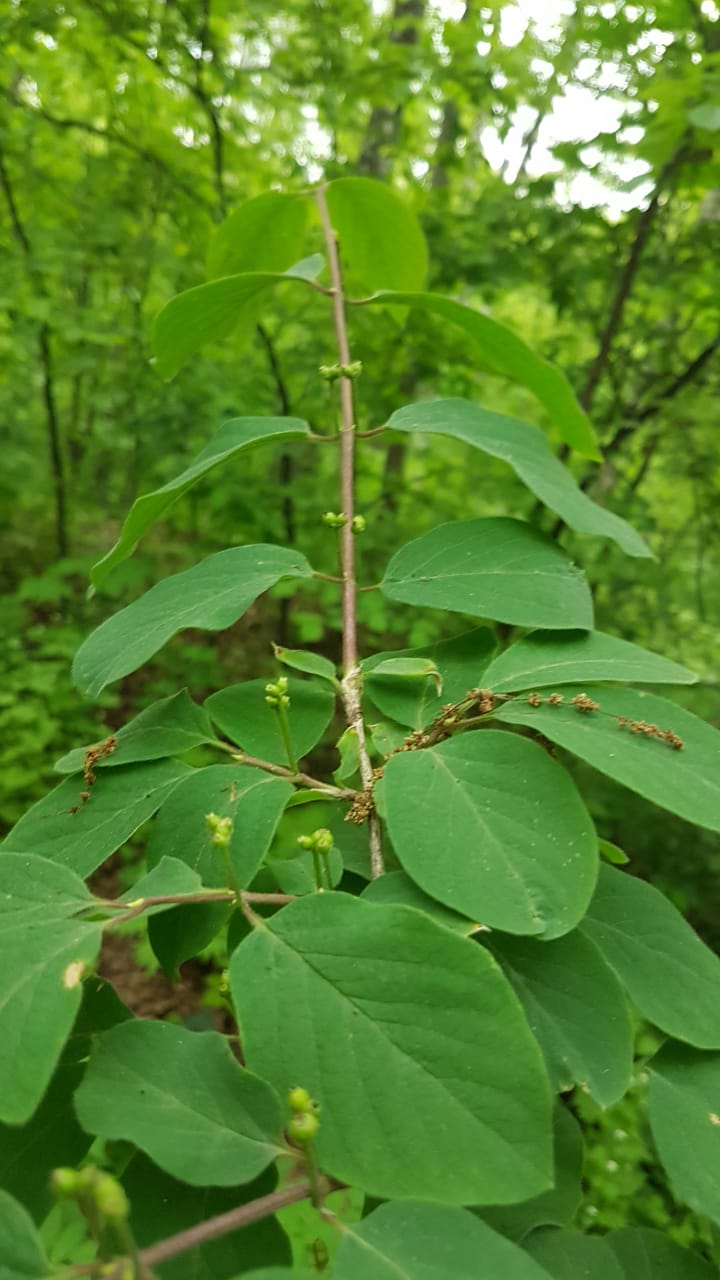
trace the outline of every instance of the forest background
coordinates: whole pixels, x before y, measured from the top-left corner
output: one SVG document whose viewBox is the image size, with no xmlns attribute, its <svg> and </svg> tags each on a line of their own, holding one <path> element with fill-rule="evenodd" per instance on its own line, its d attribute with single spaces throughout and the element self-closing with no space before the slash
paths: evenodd
<svg viewBox="0 0 720 1280">
<path fill-rule="evenodd" d="M 313 452 L 313 471 L 283 453 L 250 455 L 241 472 L 193 490 L 92 601 L 86 598 L 87 569 L 113 542 L 132 499 L 178 473 L 225 419 L 242 414 L 295 414 L 320 429 L 334 411 L 331 391 L 317 372 L 317 331 L 332 337 L 319 298 L 298 299 L 291 319 L 269 301 L 240 339 L 206 349 L 167 386 L 149 359 L 151 320 L 171 295 L 201 282 L 210 232 L 238 204 L 269 189 L 298 190 L 325 177 L 364 175 L 385 180 L 417 211 L 429 243 L 431 288 L 485 309 L 564 370 L 596 427 L 605 454 L 601 464 L 569 460 L 582 486 L 641 530 L 657 559 L 635 561 L 599 542 L 564 533 L 561 541 L 581 557 L 594 590 L 599 627 L 658 651 L 697 671 L 701 683 L 674 695 L 717 725 L 720 716 L 716 637 L 720 613 L 720 457 L 717 423 L 720 322 L 720 13 L 712 0 L 658 0 L 657 4 L 542 0 L 479 4 L 472 0 L 303 0 L 239 5 L 219 0 L 10 0 L 0 15 L 0 723 L 0 835 L 54 782 L 53 762 L 71 746 L 94 740 L 183 683 L 195 698 L 250 674 L 273 673 L 271 639 L 338 656 L 341 622 L 335 589 L 289 605 L 281 593 L 219 636 L 189 633 L 95 704 L 83 703 L 70 684 L 70 659 L 85 633 L 161 577 L 228 543 L 298 543 L 331 573 L 322 514 L 332 504 L 331 461 Z M 511 513 L 542 520 L 501 463 L 471 464 L 465 445 L 437 438 L 430 448 L 415 440 L 362 451 L 358 492 L 367 527 L 360 544 L 363 580 L 376 582 L 392 548 L 441 520 Z M 428 315 L 353 314 L 353 347 L 364 363 L 357 391 L 361 426 L 369 430 L 412 399 L 456 395 L 552 429 L 529 392 L 486 372 L 472 341 Z M 633 871 L 664 888 L 714 949 L 720 949 L 720 842 L 577 765 L 601 835 L 628 851 Z M 594 1208 L 608 1227 L 634 1219 L 666 1227 L 663 1179 L 637 1192 L 654 1160 L 645 1144 L 640 1083 L 630 1110 L 598 1120 Z M 435 614 L 392 605 L 374 593 L 362 601 L 365 650 L 425 644 L 437 638 Z"/>
</svg>

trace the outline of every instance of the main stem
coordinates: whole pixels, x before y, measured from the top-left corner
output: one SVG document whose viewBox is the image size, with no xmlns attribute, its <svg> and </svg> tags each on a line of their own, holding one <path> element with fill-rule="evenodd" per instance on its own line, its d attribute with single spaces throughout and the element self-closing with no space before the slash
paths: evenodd
<svg viewBox="0 0 720 1280">
<path fill-rule="evenodd" d="M 355 535 L 353 530 L 354 502 L 354 464 L 355 430 L 352 379 L 343 375 L 339 378 L 341 411 L 340 440 L 340 469 L 341 509 L 345 519 L 341 532 L 342 598 L 343 612 L 343 671 L 342 692 L 348 726 L 355 731 L 358 745 L 360 774 L 365 790 L 373 786 L 373 772 L 367 748 L 361 704 L 361 675 L 358 663 L 357 628 L 357 585 L 355 575 Z M 318 188 L 315 193 L 321 219 L 331 278 L 334 323 L 340 365 L 347 368 L 352 362 L 347 332 L 343 283 L 337 244 L 329 213 L 324 188 Z M 384 865 L 379 820 L 373 810 L 368 818 L 371 872 L 374 879 L 384 873 Z"/>
</svg>

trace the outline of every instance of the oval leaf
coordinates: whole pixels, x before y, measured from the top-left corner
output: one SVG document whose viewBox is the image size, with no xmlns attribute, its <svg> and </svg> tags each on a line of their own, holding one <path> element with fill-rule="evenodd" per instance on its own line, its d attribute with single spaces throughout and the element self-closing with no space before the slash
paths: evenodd
<svg viewBox="0 0 720 1280">
<path fill-rule="evenodd" d="M 93 764 L 93 769 L 164 758 L 185 753 L 194 747 L 214 740 L 215 736 L 208 714 L 194 703 L 186 689 L 150 705 L 115 734 L 116 745 L 108 754 L 102 755 Z M 56 763 L 55 770 L 61 773 L 75 773 L 83 770 L 87 752 L 103 744 L 97 743 L 87 747 L 74 749 Z"/>
<path fill-rule="evenodd" d="M 601 707 L 598 712 L 580 713 L 569 703 L 574 695 L 585 692 L 584 686 L 571 686 L 563 690 L 565 706 L 542 705 L 535 707 L 520 699 L 509 702 L 496 711 L 495 716 L 503 721 L 528 725 L 627 787 L 691 822 L 713 830 L 720 830 L 720 733 L 684 709 L 658 696 L 631 689 L 603 687 L 595 695 Z M 618 724 L 618 717 L 653 725 L 678 735 L 685 746 L 675 751 L 668 743 Z"/>
<path fill-rule="evenodd" d="M 602 865 L 597 888 L 581 926 L 582 932 L 593 941 L 620 978 L 637 1008 L 650 1021 L 672 1036 L 704 1049 L 720 1049 L 720 959 L 707 948 L 671 902 L 654 887 L 608 865 Z"/>
<path fill-rule="evenodd" d="M 598 863 L 597 840 L 591 820 L 569 776 L 539 746 L 516 735 L 486 731 L 461 735 L 430 748 L 392 755 L 384 773 L 388 829 L 398 857 L 406 871 L 430 896 L 484 925 L 514 933 L 557 937 L 573 928 L 584 913 L 595 887 Z"/>
<path fill-rule="evenodd" d="M 2 1243 L 2 1256 L 0 1260 L 0 1280 L 44 1280 L 51 1274 L 51 1268 L 45 1256 L 40 1238 L 33 1222 L 24 1207 L 6 1193 L 0 1190 L 0 1239 Z"/>
<path fill-rule="evenodd" d="M 283 272 L 302 257 L 309 207 L 308 196 L 268 191 L 242 204 L 219 225 L 211 238 L 207 259 L 207 273 L 210 279 L 250 271 Z"/>
<path fill-rule="evenodd" d="M 406 603 L 476 615 L 523 626 L 543 626 L 555 629 L 591 628 L 593 619 L 592 601 L 585 576 L 552 541 L 524 522 L 503 518 L 490 518 L 442 524 L 401 548 L 390 561 L 380 588 L 388 598 Z"/>
<path fill-rule="evenodd" d="M 328 893 L 302 898 L 259 926 L 232 954 L 230 978 L 247 1064 L 272 1082 L 281 1094 L 301 1082 L 321 1105 L 321 1123 L 316 1143 L 319 1165 L 330 1174 L 383 1198 L 409 1195 L 451 1203 L 504 1203 L 534 1195 L 549 1186 L 551 1170 L 551 1101 L 540 1056 L 511 988 L 487 953 L 409 908 L 373 904 L 342 894 Z M 423 1117 L 423 1142 L 417 1142 L 417 1116 Z"/>
<path fill-rule="evenodd" d="M 528 1237 L 522 1245 L 554 1280 L 626 1280 L 616 1256 L 604 1240 L 596 1236 L 589 1236 L 567 1229 L 543 1228 Z"/>
<path fill-rule="evenodd" d="M 554 1135 L 554 1160 L 553 1187 L 542 1194 L 520 1204 L 482 1210 L 482 1218 L 494 1229 L 514 1240 L 520 1241 L 534 1228 L 547 1225 L 564 1226 L 572 1222 L 581 1204 L 583 1197 L 582 1178 L 584 1159 L 584 1146 L 582 1130 L 571 1112 L 558 1100 L 555 1105 L 553 1121 Z"/>
<path fill-rule="evenodd" d="M 557 1092 L 566 1092 L 575 1084 L 583 1086 L 602 1107 L 610 1106 L 624 1095 L 630 1083 L 633 1055 L 633 1030 L 622 986 L 598 949 L 577 930 L 553 942 L 542 942 L 494 934 L 483 940 L 497 958 L 523 1005 L 528 1021 L 542 1048 L 551 1081 Z"/>
<path fill-rule="evenodd" d="M 335 664 L 322 655 L 309 651 L 289 649 L 273 643 L 273 649 L 276 659 L 282 664 L 291 668 L 323 679 L 334 685 L 339 685 Z"/>
<path fill-rule="evenodd" d="M 334 1280 L 421 1280 L 499 1280 L 548 1280 L 548 1274 L 523 1251 L 468 1211 L 443 1205 L 397 1202 L 382 1205 L 357 1225 L 342 1224 L 343 1240 L 336 1256 L 333 1271 Z"/>
<path fill-rule="evenodd" d="M 604 681 L 621 682 L 687 684 L 694 683 L 698 678 L 686 668 L 624 640 L 596 631 L 583 631 L 559 633 L 552 631 L 538 631 L 523 637 L 495 658 L 484 672 L 483 681 L 495 692 L 509 692 L 561 685 L 567 683 Z"/>
<path fill-rule="evenodd" d="M 551 510 L 558 514 L 569 527 L 581 533 L 611 538 L 630 556 L 651 557 L 652 553 L 642 538 L 625 520 L 595 503 L 580 489 L 571 473 L 553 453 L 543 433 L 537 428 L 518 419 L 491 412 L 463 399 L 447 399 L 410 405 L 395 412 L 387 422 L 389 428 L 410 433 L 427 432 L 457 439 L 508 463 L 527 487 Z"/>
<path fill-rule="evenodd" d="M 303 554 L 267 544 L 231 548 L 215 554 L 182 572 L 163 579 L 142 596 L 103 623 L 82 644 L 73 662 L 73 680 L 84 694 L 95 697 L 110 683 L 135 670 L 151 657 L 179 630 L 190 627 L 206 630 L 222 630 L 237 621 L 258 596 L 283 578 L 309 578 L 313 571 Z"/>
<path fill-rule="evenodd" d="M 205 705 L 214 721 L 225 734 L 248 754 L 285 765 L 290 764 L 275 709 L 266 703 L 266 680 L 258 679 L 237 684 L 221 690 L 206 699 Z M 287 711 L 291 741 L 296 759 L 301 759 L 318 743 L 333 716 L 335 708 L 335 695 L 332 690 L 314 680 L 303 680 L 290 677 L 288 684 L 289 707 Z"/>
<path fill-rule="evenodd" d="M 306 438 L 309 432 L 308 425 L 300 420 L 289 418 L 237 418 L 224 423 L 210 442 L 183 472 L 160 488 L 142 496 L 135 501 L 126 518 L 118 540 L 109 552 L 91 568 L 90 576 L 93 587 L 97 588 L 113 567 L 127 559 L 135 549 L 140 539 L 153 524 L 164 516 L 174 503 L 210 471 L 239 454 L 266 444 Z"/>
<path fill-rule="evenodd" d="M 665 1234 L 648 1228 L 628 1227 L 610 1233 L 603 1238 L 621 1263 L 624 1280 L 717 1280 L 717 1272 L 711 1265 L 692 1252 L 683 1248 Z"/>
<path fill-rule="evenodd" d="M 424 236 L 418 220 L 406 205 L 391 189 L 380 182 L 362 176 L 332 180 L 325 189 L 327 203 L 333 226 L 339 238 L 341 255 L 351 277 L 370 290 L 384 288 L 410 290 L 423 289 L 428 269 L 428 252 Z"/>
<path fill-rule="evenodd" d="M 228 276 L 196 287 L 175 296 L 160 312 L 155 321 L 152 338 L 157 370 L 162 378 L 171 380 L 194 352 L 207 342 L 227 337 L 244 322 L 254 328 L 258 301 L 267 291 L 279 283 L 293 281 L 302 283 L 307 291 L 309 277 L 322 267 L 322 259 L 318 257 L 301 274 L 291 270 L 284 272 L 253 272 Z"/>
<path fill-rule="evenodd" d="M 166 1172 L 194 1186 L 226 1186 L 249 1182 L 286 1150 L 282 1136 L 284 1119 L 282 1105 L 270 1086 L 239 1066 L 225 1038 L 216 1032 L 197 1033 L 166 1023 L 136 1020 L 120 1024 L 101 1036 L 89 1062 L 85 1077 L 75 1096 L 77 1114 L 85 1130 L 101 1138 L 132 1141 Z"/>
<path fill-rule="evenodd" d="M 111 854 L 125 843 L 135 831 L 155 813 L 180 780 L 192 772 L 187 765 L 175 760 L 161 760 L 105 772 L 98 778 L 87 803 L 81 801 L 80 792 L 82 785 L 77 778 L 68 778 L 33 806 L 18 822 L 5 839 L 1 850 L 34 852 L 54 862 L 64 864 L 83 877 L 90 875 Z"/>
<path fill-rule="evenodd" d="M 477 686 L 496 646 L 495 637 L 489 628 L 477 628 L 469 632 L 421 648 L 374 655 L 362 663 L 364 686 L 374 705 L 387 716 L 410 728 L 419 728 L 431 722 L 445 703 L 458 701 L 472 688 Z M 399 659 L 419 659 L 432 662 L 439 672 L 443 682 L 442 695 L 438 695 L 435 685 L 428 681 L 421 687 L 410 684 L 405 680 L 385 677 L 375 682 L 374 673 L 385 661 Z"/>
<path fill-rule="evenodd" d="M 649 1106 L 651 1129 L 660 1159 L 667 1173 L 675 1194 L 684 1204 L 720 1224 L 720 1053 L 706 1053 L 679 1043 L 668 1042 L 650 1063 Z"/>
<path fill-rule="evenodd" d="M 73 918 L 75 912 L 93 901 L 79 878 L 69 870 L 32 855 L 3 851 L 0 857 L 0 1121 L 17 1125 L 27 1121 L 41 1100 L 69 1034 L 82 997 L 82 981 L 94 963 L 100 947 L 101 926 L 95 922 Z"/>
<path fill-rule="evenodd" d="M 562 439 L 583 456 L 593 459 L 601 458 L 595 434 L 587 416 L 579 404 L 569 383 L 561 371 L 538 355 L 514 332 L 481 312 L 451 299 L 431 293 L 390 292 L 384 289 L 367 302 L 383 305 L 396 305 L 429 311 L 464 330 L 481 348 L 481 365 L 491 372 L 505 376 L 530 390 L 544 407 L 555 424 Z"/>
</svg>

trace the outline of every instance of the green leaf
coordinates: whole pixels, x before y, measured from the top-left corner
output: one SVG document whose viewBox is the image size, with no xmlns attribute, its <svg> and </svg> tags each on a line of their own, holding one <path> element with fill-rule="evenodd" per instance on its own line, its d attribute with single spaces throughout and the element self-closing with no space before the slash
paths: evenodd
<svg viewBox="0 0 720 1280">
<path fill-rule="evenodd" d="M 111 854 L 125 843 L 160 807 L 180 780 L 194 772 L 177 760 L 160 760 L 104 772 L 93 788 L 90 800 L 83 804 L 80 799 L 80 784 L 77 778 L 68 778 L 33 806 L 19 821 L 6 837 L 0 849 L 40 854 L 54 862 L 64 864 L 83 877 L 90 875 Z"/>
<path fill-rule="evenodd" d="M 623 1268 L 623 1280 L 716 1280 L 717 1274 L 716 1270 L 696 1254 L 682 1247 L 664 1233 L 644 1227 L 628 1227 L 608 1233 L 604 1238 Z"/>
<path fill-rule="evenodd" d="M 651 1130 L 659 1156 L 677 1198 L 692 1209 L 720 1223 L 720 1053 L 708 1053 L 677 1043 L 667 1042 L 650 1063 L 649 1104 Z M 688 1000 L 692 999 L 692 985 L 688 989 Z"/>
<path fill-rule="evenodd" d="M 309 651 L 289 649 L 273 643 L 273 649 L 276 659 L 282 664 L 291 668 L 323 679 L 336 686 L 338 682 L 335 665 L 330 660 L 319 654 Z"/>
<path fill-rule="evenodd" d="M 352 177 L 333 180 L 326 187 L 326 199 L 333 227 L 339 238 L 341 256 L 352 282 L 356 280 L 369 290 L 385 288 L 405 290 L 423 289 L 428 269 L 428 250 L 419 221 L 403 201 L 387 186 L 370 178 Z"/>
<path fill-rule="evenodd" d="M 208 714 L 191 700 L 186 689 L 150 705 L 114 734 L 117 744 L 111 752 L 96 761 L 92 768 L 110 767 L 180 755 L 197 746 L 214 740 L 215 736 Z M 75 773 L 83 770 L 88 747 L 73 749 L 56 763 L 55 770 L 61 773 Z"/>
<path fill-rule="evenodd" d="M 113 988 L 92 976 L 84 982 L 80 1010 L 49 1085 L 32 1117 L 23 1125 L 0 1125 L 0 1187 L 20 1201 L 38 1223 L 42 1223 L 52 1208 L 54 1200 L 49 1175 L 55 1167 L 79 1164 L 88 1151 L 91 1140 L 80 1127 L 74 1113 L 72 1097 L 83 1076 L 93 1034 L 131 1015 L 115 994 Z"/>
<path fill-rule="evenodd" d="M 458 701 L 472 688 L 478 684 L 495 648 L 495 637 L 488 627 L 476 629 L 422 648 L 375 655 L 361 663 L 365 688 L 373 703 L 384 714 L 404 725 L 413 728 L 420 728 L 431 722 L 445 703 Z M 402 679 L 385 677 L 376 681 L 373 674 L 386 660 L 413 658 L 432 662 L 440 673 L 443 683 L 442 695 L 438 695 L 435 683 L 428 680 L 424 686 L 419 688 Z"/>
<path fill-rule="evenodd" d="M 207 888 L 224 887 L 227 883 L 228 868 L 222 852 L 212 842 L 212 834 L 205 817 L 210 812 L 233 819 L 228 858 L 238 887 L 245 888 L 254 877 L 271 843 L 278 823 L 293 792 L 291 783 L 251 769 L 228 765 L 213 765 L 193 772 L 185 777 L 161 809 L 151 832 L 147 853 L 149 867 L 156 867 L 163 857 L 178 859 L 193 869 Z"/>
<path fill-rule="evenodd" d="M 230 686 L 211 695 L 204 704 L 214 721 L 229 738 L 249 754 L 288 766 L 288 759 L 276 712 L 266 701 L 266 680 L 258 679 Z M 288 682 L 290 737 L 296 759 L 301 759 L 318 743 L 333 716 L 335 708 L 335 693 L 315 680 L 302 680 L 291 677 Z"/>
<path fill-rule="evenodd" d="M 568 1091 L 575 1084 L 585 1086 L 601 1107 L 611 1106 L 624 1095 L 630 1083 L 633 1053 L 633 1031 L 622 986 L 596 946 L 576 930 L 551 943 L 492 934 L 482 939 L 496 957 L 519 997 L 530 1025 L 542 1048 L 551 1082 L 558 1093 Z"/>
<path fill-rule="evenodd" d="M 565 705 L 531 707 L 525 700 L 510 701 L 495 712 L 496 718 L 511 723 L 528 725 L 635 792 L 689 821 L 712 830 L 720 830 L 720 733 L 684 709 L 658 696 L 630 689 L 603 687 L 596 692 L 596 699 L 600 704 L 600 712 L 581 713 L 569 704 L 574 695 L 585 691 L 582 685 L 564 689 Z M 667 743 L 620 726 L 615 717 L 648 722 L 678 735 L 684 744 L 683 750 L 674 750 Z"/>
<path fill-rule="evenodd" d="M 23 1207 L 4 1191 L 0 1191 L 0 1239 L 2 1243 L 2 1254 L 0 1258 L 0 1280 L 43 1280 L 50 1275 L 50 1267 L 45 1257 L 41 1242 L 31 1218 Z"/>
<path fill-rule="evenodd" d="M 606 862 L 619 866 L 626 865 L 631 861 L 625 852 L 613 843 L 604 839 L 599 839 L 598 843 L 599 847 L 600 855 Z"/>
<path fill-rule="evenodd" d="M 450 1203 L 509 1202 L 541 1192 L 550 1181 L 550 1097 L 540 1055 L 509 985 L 486 952 L 407 907 L 372 904 L 340 893 L 303 897 L 264 922 L 233 952 L 229 977 L 247 1063 L 271 1082 L 282 1096 L 291 1085 L 302 1084 L 321 1105 L 321 1122 L 316 1144 L 318 1163 L 329 1174 L 381 1197 L 410 1195 Z M 422 1119 L 422 1141 L 418 1142 L 418 1118 Z"/>
<path fill-rule="evenodd" d="M 442 524 L 404 546 L 391 559 L 380 587 L 389 599 L 489 618 L 522 626 L 543 626 L 556 629 L 591 628 L 593 619 L 592 602 L 586 579 L 559 547 L 527 523 L 505 518 L 490 518 Z"/>
<path fill-rule="evenodd" d="M 84 1079 L 75 1096 L 77 1114 L 85 1130 L 102 1138 L 132 1141 L 168 1174 L 194 1186 L 228 1186 L 249 1182 L 286 1150 L 282 1135 L 284 1118 L 281 1103 L 267 1083 L 239 1066 L 225 1038 L 216 1032 L 196 1033 L 167 1023 L 135 1020 L 118 1025 L 101 1036 L 91 1056 Z"/>
<path fill-rule="evenodd" d="M 535 1232 L 525 1240 L 523 1246 L 554 1280 L 625 1280 L 616 1256 L 603 1238 L 585 1235 L 575 1231 L 550 1227 Z"/>
<path fill-rule="evenodd" d="M 481 365 L 490 372 L 502 375 L 530 390 L 544 407 L 556 426 L 562 439 L 583 456 L 596 460 L 601 457 L 595 434 L 587 416 L 579 404 L 569 383 L 562 372 L 535 353 L 512 331 L 483 313 L 451 299 L 430 293 L 391 292 L 383 290 L 367 301 L 385 305 L 396 305 L 429 311 L 464 330 L 481 348 Z"/>
<path fill-rule="evenodd" d="M 302 257 L 309 207 L 308 196 L 273 192 L 269 192 L 244 202 L 218 226 L 211 239 L 207 259 L 207 273 L 210 278 L 233 275 L 248 271 L 284 271 Z"/>
<path fill-rule="evenodd" d="M 101 925 L 73 918 L 74 913 L 92 901 L 81 880 L 67 868 L 30 854 L 3 851 L 0 855 L 0 1121 L 21 1125 L 31 1116 L 45 1092 L 70 1031 L 82 997 L 82 979 L 94 963 L 100 946 Z"/>
<path fill-rule="evenodd" d="M 387 427 L 409 433 L 425 432 L 452 437 L 508 463 L 527 487 L 571 528 L 581 533 L 611 538 L 629 555 L 652 558 L 652 554 L 642 537 L 623 519 L 594 502 L 580 489 L 571 473 L 553 453 L 543 433 L 537 428 L 518 419 L 494 413 L 461 398 L 422 402 L 399 409 L 388 420 Z"/>
<path fill-rule="evenodd" d="M 203 888 L 201 879 L 184 861 L 171 857 L 163 856 L 157 864 L 118 899 L 130 905 L 139 899 L 158 896 L 196 893 Z M 173 904 L 164 903 L 150 907 L 143 913 L 147 916 L 172 909 Z"/>
<path fill-rule="evenodd" d="M 231 818 L 233 824 L 227 856 L 237 887 L 244 888 L 249 885 L 264 859 L 293 788 L 290 782 L 238 766 L 214 765 L 191 772 L 162 807 L 152 828 L 147 849 L 148 866 L 154 869 L 165 858 L 180 859 L 209 888 L 227 887 L 229 876 L 228 864 L 221 850 L 212 844 L 212 834 L 206 820 L 208 812 Z M 149 921 L 149 934 L 153 948 L 167 973 L 172 974 L 178 965 L 204 948 L 222 928 L 230 913 L 224 905 L 195 904 L 177 907 Z"/>
<path fill-rule="evenodd" d="M 146 1248 L 157 1242 L 274 1191 L 277 1179 L 274 1169 L 267 1169 L 260 1178 L 242 1188 L 192 1187 L 171 1177 L 138 1152 L 132 1158 L 121 1180 L 131 1203 L 130 1227 L 139 1248 Z M 243 1280 L 252 1269 L 264 1263 L 277 1264 L 282 1276 L 291 1274 L 282 1270 L 281 1264 L 292 1261 L 288 1239 L 274 1215 L 203 1243 L 153 1268 L 160 1280 L 228 1280 L 238 1274 L 238 1267 L 242 1267 Z"/>
<path fill-rule="evenodd" d="M 371 880 L 362 893 L 363 899 L 378 903 L 402 904 L 419 910 L 436 922 L 463 936 L 469 936 L 478 929 L 478 925 L 463 915 L 449 909 L 423 892 L 404 871 L 393 871 Z"/>
<path fill-rule="evenodd" d="M 584 1158 L 584 1145 L 582 1132 L 578 1123 L 570 1111 L 558 1100 L 555 1105 L 553 1121 L 554 1137 L 554 1172 L 552 1188 L 537 1196 L 520 1204 L 482 1210 L 481 1216 L 492 1228 L 519 1242 L 533 1229 L 540 1226 L 565 1226 L 572 1222 L 583 1199 L 582 1177 Z"/>
<path fill-rule="evenodd" d="M 321 827 L 330 829 L 334 843 L 330 856 L 331 869 L 339 879 L 343 864 L 367 879 L 369 875 L 369 857 L 366 833 L 360 828 L 343 820 L 348 809 L 319 792 L 304 790 L 295 793 L 289 802 L 276 831 L 266 862 L 278 885 L 286 892 L 305 892 L 316 889 L 311 854 L 302 851 L 297 843 L 298 836 L 307 835 Z M 298 889 L 285 888 L 295 878 Z"/>
<path fill-rule="evenodd" d="M 443 684 L 442 678 L 434 662 L 430 658 L 391 657 L 382 660 L 373 669 L 374 678 L 389 677 L 408 679 L 431 679 L 435 689 L 436 696 L 441 696 Z"/>
<path fill-rule="evenodd" d="M 73 680 L 84 695 L 95 697 L 110 683 L 134 671 L 152 656 L 179 630 L 190 627 L 206 630 L 222 630 L 237 621 L 258 596 L 284 578 L 310 578 L 313 571 L 304 556 L 297 552 L 269 545 L 232 547 L 210 556 L 189 569 L 161 580 L 142 596 L 103 623 L 82 644 L 73 662 Z"/>
<path fill-rule="evenodd" d="M 182 473 L 158 489 L 139 497 L 134 503 L 124 522 L 119 538 L 109 552 L 92 567 L 90 576 L 93 587 L 97 588 L 113 567 L 127 559 L 134 551 L 140 539 L 153 524 L 164 516 L 174 503 L 210 471 L 242 452 L 247 452 L 261 445 L 307 438 L 309 431 L 307 424 L 295 418 L 257 418 L 235 418 L 224 423 L 208 444 Z"/>
<path fill-rule="evenodd" d="M 349 726 L 341 735 L 335 745 L 340 757 L 340 762 L 333 774 L 334 781 L 341 783 L 346 781 L 359 773 L 360 763 L 357 730 L 354 726 Z"/>
<path fill-rule="evenodd" d="M 598 681 L 685 684 L 694 683 L 698 678 L 684 667 L 621 639 L 596 631 L 559 632 L 538 630 L 522 638 L 496 657 L 484 672 L 483 681 L 496 693 L 547 687 L 582 681 L 593 682 Z"/>
<path fill-rule="evenodd" d="M 622 981 L 635 1005 L 645 1017 L 670 1035 L 704 1049 L 720 1049 L 720 959 L 706 947 L 688 923 L 664 895 L 652 886 L 610 866 L 602 865 L 595 894 L 581 925 L 582 932 L 593 941 Z"/>
<path fill-rule="evenodd" d="M 548 1274 L 513 1243 L 498 1234 L 470 1212 L 440 1204 L 410 1203 L 383 1204 L 357 1225 L 342 1227 L 344 1238 L 336 1256 L 333 1274 L 335 1280 L 487 1280 L 548 1280 Z"/>
<path fill-rule="evenodd" d="M 158 372 L 164 380 L 173 378 L 191 355 L 207 342 L 228 337 L 244 320 L 244 327 L 255 327 L 257 304 L 264 294 L 280 283 L 302 282 L 307 289 L 308 282 L 323 266 L 322 258 L 318 256 L 304 264 L 302 274 L 296 271 L 274 272 L 262 271 L 231 275 L 191 289 L 177 295 L 169 301 L 155 319 L 152 342 Z"/>
<path fill-rule="evenodd" d="M 591 820 L 568 774 L 537 745 L 517 735 L 487 731 L 461 735 L 431 748 L 399 753 L 388 760 L 384 779 L 388 829 L 397 855 L 404 868 L 429 896 L 487 926 L 521 934 L 540 934 L 550 939 L 568 932 L 580 920 L 591 898 L 597 875 L 597 840 Z"/>
</svg>

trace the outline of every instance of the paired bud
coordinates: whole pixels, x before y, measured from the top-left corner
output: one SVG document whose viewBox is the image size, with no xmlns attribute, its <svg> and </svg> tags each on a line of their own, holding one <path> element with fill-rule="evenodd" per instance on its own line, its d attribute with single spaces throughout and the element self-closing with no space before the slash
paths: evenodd
<svg viewBox="0 0 720 1280">
<path fill-rule="evenodd" d="M 288 1136 L 297 1143 L 301 1145 L 306 1145 L 315 1137 L 319 1128 L 318 1105 L 314 1102 L 305 1088 L 298 1086 L 291 1089 L 288 1094 L 288 1101 L 292 1114 L 287 1127 Z"/>
<path fill-rule="evenodd" d="M 340 378 L 344 377 L 355 381 L 360 375 L 362 371 L 362 361 L 354 361 L 348 364 L 323 365 L 319 367 L 320 376 L 331 385 Z"/>
<path fill-rule="evenodd" d="M 279 676 L 277 681 L 268 683 L 265 687 L 266 696 L 265 700 L 268 705 L 278 708 L 278 707 L 287 708 L 290 704 L 290 699 L 287 693 L 288 687 L 288 681 L 286 676 Z"/>
<path fill-rule="evenodd" d="M 341 529 L 347 522 L 347 518 L 344 514 L 327 511 L 322 515 L 322 521 L 328 528 Z"/>
<path fill-rule="evenodd" d="M 79 1170 L 67 1168 L 58 1168 L 53 1171 L 51 1180 L 54 1191 L 60 1197 L 92 1202 L 101 1218 L 106 1221 L 123 1222 L 127 1220 L 129 1213 L 129 1205 L 125 1191 L 118 1181 L 110 1174 L 93 1166 L 87 1166 Z"/>
<path fill-rule="evenodd" d="M 301 848 L 321 854 L 328 854 L 332 848 L 334 843 L 332 834 L 327 828 L 321 828 L 309 835 L 302 835 L 297 838 L 297 842 Z"/>
<path fill-rule="evenodd" d="M 221 848 L 228 848 L 230 843 L 233 825 L 233 821 L 231 817 L 221 817 L 212 812 L 205 815 L 205 822 L 211 832 L 211 843 L 215 846 Z"/>
</svg>

